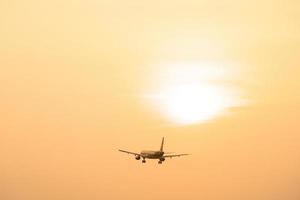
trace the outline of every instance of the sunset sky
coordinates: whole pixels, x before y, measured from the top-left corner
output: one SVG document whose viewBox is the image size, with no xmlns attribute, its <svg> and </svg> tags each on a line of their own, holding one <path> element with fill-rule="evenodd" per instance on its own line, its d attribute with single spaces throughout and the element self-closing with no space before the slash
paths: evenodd
<svg viewBox="0 0 300 200">
<path fill-rule="evenodd" d="M 129 0 L 125 1 L 65 0 L 37 1 L 1 0 L 0 8 L 0 200 L 7 200 L 153 200 L 300 200 L 300 0 L 187 0 L 183 1 L 173 0 Z M 193 154 L 185 157 L 167 159 L 162 165 L 158 165 L 156 160 L 150 160 L 143 164 L 132 156 L 117 152 L 119 148 L 136 152 L 146 149 L 158 150 L 162 136 L 166 138 L 165 151 Z"/>
</svg>

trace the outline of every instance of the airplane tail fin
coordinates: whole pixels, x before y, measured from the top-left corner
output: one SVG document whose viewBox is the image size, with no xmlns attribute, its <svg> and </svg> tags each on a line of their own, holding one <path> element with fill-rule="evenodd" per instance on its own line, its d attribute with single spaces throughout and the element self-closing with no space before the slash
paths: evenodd
<svg viewBox="0 0 300 200">
<path fill-rule="evenodd" d="M 163 151 L 164 142 L 164 138 L 163 136 L 161 144 L 160 151 Z"/>
</svg>

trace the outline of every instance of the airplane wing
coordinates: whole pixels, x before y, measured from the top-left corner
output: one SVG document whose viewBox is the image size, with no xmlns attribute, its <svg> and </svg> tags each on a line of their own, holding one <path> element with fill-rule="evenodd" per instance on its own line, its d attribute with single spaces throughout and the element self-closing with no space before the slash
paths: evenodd
<svg viewBox="0 0 300 200">
<path fill-rule="evenodd" d="M 138 153 L 131 152 L 123 150 L 121 150 L 119 149 L 120 152 L 131 154 L 136 156 L 139 155 L 140 157 L 140 154 Z"/>
<path fill-rule="evenodd" d="M 165 158 L 170 158 L 184 156 L 189 155 L 191 154 L 176 154 L 172 155 L 168 155 L 162 156 Z"/>
</svg>

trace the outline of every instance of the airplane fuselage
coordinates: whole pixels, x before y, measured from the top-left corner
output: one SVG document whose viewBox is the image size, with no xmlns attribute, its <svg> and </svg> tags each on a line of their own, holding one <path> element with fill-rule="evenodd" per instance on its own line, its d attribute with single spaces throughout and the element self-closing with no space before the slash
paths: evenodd
<svg viewBox="0 0 300 200">
<path fill-rule="evenodd" d="M 163 151 L 155 151 L 143 150 L 145 151 L 141 151 L 140 156 L 141 154 L 141 157 L 149 159 L 158 159 L 162 157 L 163 157 L 164 153 Z"/>
</svg>

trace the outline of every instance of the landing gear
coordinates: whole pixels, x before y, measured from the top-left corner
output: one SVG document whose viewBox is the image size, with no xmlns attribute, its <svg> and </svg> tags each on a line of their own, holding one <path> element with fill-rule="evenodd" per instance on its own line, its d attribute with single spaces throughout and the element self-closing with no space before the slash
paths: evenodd
<svg viewBox="0 0 300 200">
<path fill-rule="evenodd" d="M 142 163 L 146 163 L 146 160 L 144 159 L 143 158 Z"/>
<path fill-rule="evenodd" d="M 163 157 L 159 158 L 158 164 L 162 164 L 163 161 L 165 161 L 165 159 L 166 158 Z"/>
</svg>

